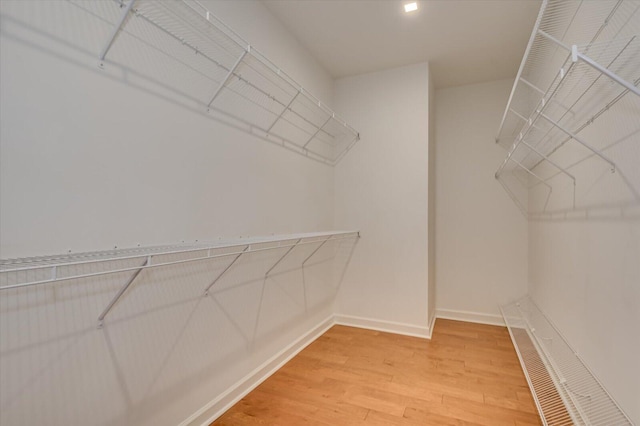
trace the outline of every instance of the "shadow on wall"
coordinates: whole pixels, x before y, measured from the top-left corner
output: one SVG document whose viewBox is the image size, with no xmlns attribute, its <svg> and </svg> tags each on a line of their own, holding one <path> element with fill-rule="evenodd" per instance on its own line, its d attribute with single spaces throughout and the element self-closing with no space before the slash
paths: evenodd
<svg viewBox="0 0 640 426">
<path fill-rule="evenodd" d="M 101 425 L 178 423 L 238 381 L 232 370 L 237 363 L 245 363 L 247 372 L 257 367 L 251 363 L 251 355 L 266 349 L 273 354 L 282 348 L 270 346 L 282 333 L 313 314 L 319 314 L 332 304 L 358 239 L 346 239 L 327 243 L 314 253 L 320 243 L 298 246 L 285 256 L 286 249 L 280 248 L 246 254 L 225 273 L 205 295 L 205 289 L 231 264 L 232 258 L 225 257 L 143 270 L 105 319 L 103 327 L 97 327 L 97 318 L 117 292 L 131 277 L 131 272 L 0 291 L 0 406 L 2 424 Z M 192 410 L 165 417 L 166 408 L 185 403 Z M 132 260 L 115 261 L 110 267 L 127 267 Z M 173 254 L 157 261 L 176 261 L 180 255 Z M 3 285 L 10 284 L 4 276 Z"/>
<path fill-rule="evenodd" d="M 335 120 L 325 107 L 321 107 L 301 93 L 301 88 L 280 78 L 278 74 L 251 55 L 244 56 L 242 62 L 236 63 L 243 50 L 204 21 L 198 22 L 198 15 L 178 2 L 141 2 L 147 9 L 130 14 L 103 62 L 98 60 L 123 9 L 117 1 L 87 2 L 70 1 L 16 2 L 11 5 L 11 15 L 3 11 L 1 29 L 2 37 L 40 54 L 62 61 L 76 69 L 82 69 L 100 79 L 106 79 L 124 84 L 130 89 L 152 96 L 208 119 L 243 132 L 320 163 L 331 164 L 337 161 L 356 140 L 357 134 L 347 126 Z M 63 28 L 60 23 L 70 23 Z"/>
</svg>

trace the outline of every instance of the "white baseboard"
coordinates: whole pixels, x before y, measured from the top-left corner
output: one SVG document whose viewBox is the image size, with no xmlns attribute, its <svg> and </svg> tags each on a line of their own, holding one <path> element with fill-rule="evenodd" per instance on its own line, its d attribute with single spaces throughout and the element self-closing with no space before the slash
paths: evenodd
<svg viewBox="0 0 640 426">
<path fill-rule="evenodd" d="M 501 315 L 487 314 L 467 311 L 442 309 L 436 309 L 436 317 L 439 318 L 478 323 L 483 324 L 505 326 L 505 322 Z"/>
<path fill-rule="evenodd" d="M 433 331 L 435 324 L 435 323 L 437 316 L 435 312 L 434 312 L 431 317 L 430 321 L 429 322 L 429 329 L 428 333 L 429 333 L 427 338 L 430 339 L 432 338 Z"/>
<path fill-rule="evenodd" d="M 409 324 L 380 320 L 359 317 L 346 315 L 335 315 L 334 320 L 336 324 L 379 331 L 410 336 L 429 339 L 431 335 L 431 329 L 427 327 L 422 327 Z"/>
<path fill-rule="evenodd" d="M 240 380 L 227 391 L 210 402 L 188 418 L 179 424 L 179 426 L 207 426 L 220 416 L 279 369 L 287 362 L 320 336 L 335 324 L 333 315 L 324 320 L 314 328 L 278 353 Z"/>
</svg>

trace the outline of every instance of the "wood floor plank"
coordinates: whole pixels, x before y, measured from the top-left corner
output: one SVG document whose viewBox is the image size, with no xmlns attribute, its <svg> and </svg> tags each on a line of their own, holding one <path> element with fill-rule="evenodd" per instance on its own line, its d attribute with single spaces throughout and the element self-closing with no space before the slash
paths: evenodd
<svg viewBox="0 0 640 426">
<path fill-rule="evenodd" d="M 335 325 L 214 422 L 213 425 L 409 425 L 475 426 L 480 425 L 541 425 L 540 420 L 506 328 L 501 327 L 438 319 L 431 340 Z"/>
</svg>

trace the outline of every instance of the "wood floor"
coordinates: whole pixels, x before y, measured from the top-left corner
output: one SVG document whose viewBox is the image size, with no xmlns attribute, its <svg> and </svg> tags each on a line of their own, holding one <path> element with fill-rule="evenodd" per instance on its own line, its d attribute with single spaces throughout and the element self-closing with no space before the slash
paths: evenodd
<svg viewBox="0 0 640 426">
<path fill-rule="evenodd" d="M 462 425 L 541 425 L 538 414 L 506 328 L 438 319 L 431 340 L 410 337 L 342 326 L 334 326 L 218 419 L 214 425 Z"/>
</svg>

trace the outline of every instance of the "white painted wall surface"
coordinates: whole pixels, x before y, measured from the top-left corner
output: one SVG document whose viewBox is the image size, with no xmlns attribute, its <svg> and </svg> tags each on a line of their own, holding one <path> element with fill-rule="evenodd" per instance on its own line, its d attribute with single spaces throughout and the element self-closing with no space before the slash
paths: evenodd
<svg viewBox="0 0 640 426">
<path fill-rule="evenodd" d="M 400 323 L 413 332 L 425 334 L 428 326 L 428 198 L 429 74 L 428 63 L 414 65 L 337 80 L 334 97 L 336 106 L 360 133 L 361 140 L 335 169 L 335 223 L 337 227 L 359 226 L 361 237 L 339 293 L 336 309 L 338 315 L 361 318 L 380 323 Z"/>
<path fill-rule="evenodd" d="M 439 316 L 469 320 L 502 323 L 499 305 L 524 295 L 527 289 L 527 221 L 494 178 L 494 173 L 505 156 L 505 151 L 494 143 L 495 133 L 500 122 L 505 102 L 511 88 L 512 79 L 443 89 L 436 91 L 436 290 L 436 305 Z"/>
<path fill-rule="evenodd" d="M 529 223 L 529 292 L 542 311 L 546 313 L 598 378 L 636 424 L 640 424 L 640 372 L 637 355 L 640 350 L 640 210 L 640 100 L 628 94 L 581 132 L 580 137 L 614 161 L 617 173 L 611 173 L 609 165 L 586 150 L 574 141 L 570 141 L 552 155 L 553 160 L 576 177 L 574 209 L 572 183 L 562 176 L 549 181 L 554 190 L 547 206 L 547 214 L 537 216 Z M 529 200 L 531 207 L 539 211 L 543 205 L 542 194 L 533 192 Z M 535 172 L 546 173 L 540 168 L 549 166 L 541 165 Z"/>
<path fill-rule="evenodd" d="M 333 170 L 216 121 L 205 113 L 199 98 L 211 94 L 216 87 L 204 87 L 174 59 L 122 33 L 116 41 L 104 70 L 98 69 L 98 55 L 113 26 L 99 17 L 104 13 L 114 22 L 119 14 L 113 2 L 42 1 L 0 1 L 0 256 L 4 258 L 154 244 L 276 233 L 320 231 L 333 228 Z M 96 329 L 97 316 L 129 277 L 124 274 L 0 294 L 1 424 L 102 425 L 175 425 L 238 383 L 241 379 L 331 315 L 336 282 L 330 280 L 332 249 L 328 244 L 304 273 L 295 267 L 310 253 L 311 245 L 292 253 L 267 280 L 263 274 L 283 253 L 282 249 L 244 258 L 241 265 L 227 274 L 211 297 L 202 298 L 202 292 L 230 260 L 153 270 L 141 274 L 133 287 L 109 314 L 104 329 Z M 246 33 L 246 38 L 326 101 L 331 102 L 331 80 L 259 2 L 221 2 L 207 2 L 211 9 Z"/>
<path fill-rule="evenodd" d="M 250 235 L 327 230 L 333 227 L 333 171 L 215 121 L 194 100 L 194 96 L 212 93 L 216 87 L 192 87 L 189 74 L 179 74 L 175 62 L 141 43 L 125 45 L 130 40 L 123 36 L 115 43 L 111 53 L 113 60 L 121 60 L 120 64 L 107 63 L 105 70 L 99 70 L 97 57 L 113 26 L 90 16 L 91 3 L 69 3 L 53 1 L 7 2 L 2 2 L 3 23 L 1 120 L 2 162 L 0 233 L 3 258 L 21 256 L 143 245 Z M 302 74 L 299 80 L 323 91 L 315 95 L 330 103 L 332 81 L 259 2 L 209 2 L 213 11 L 252 30 L 250 42 L 282 60 L 281 68 Z M 152 82 L 164 81 L 166 88 Z"/>
</svg>

